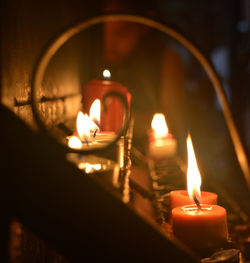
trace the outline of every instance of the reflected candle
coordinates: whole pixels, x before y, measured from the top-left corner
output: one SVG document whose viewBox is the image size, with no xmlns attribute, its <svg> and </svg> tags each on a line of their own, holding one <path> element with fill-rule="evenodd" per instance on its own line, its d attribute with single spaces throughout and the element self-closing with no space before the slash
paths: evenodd
<svg viewBox="0 0 250 263">
<path fill-rule="evenodd" d="M 86 113 L 79 112 L 77 116 L 76 124 L 77 132 L 73 136 L 69 136 L 68 139 L 68 146 L 73 149 L 88 149 L 93 148 L 102 147 L 112 141 L 116 138 L 116 134 L 113 132 L 104 131 L 104 132 L 99 131 L 99 128 L 96 123 L 92 120 L 90 118 Z"/>
<path fill-rule="evenodd" d="M 101 103 L 99 99 L 96 99 L 92 104 L 90 108 L 89 114 L 89 118 L 92 122 L 96 124 L 96 126 L 95 130 L 93 134 L 95 141 L 104 142 L 106 141 L 107 142 L 114 140 L 116 136 L 115 132 L 111 131 L 100 131 L 101 115 Z"/>
<path fill-rule="evenodd" d="M 92 80 L 83 85 L 82 90 L 82 102 L 85 112 L 89 112 L 91 106 L 93 102 L 97 99 L 102 100 L 102 99 L 106 93 L 114 91 L 119 93 L 127 98 L 128 105 L 130 105 L 131 95 L 128 91 L 126 87 L 120 84 L 119 82 L 111 81 L 111 74 L 108 70 L 104 70 L 103 75 L 105 80 Z M 103 131 L 111 131 L 118 132 L 122 126 L 124 113 L 124 109 L 120 102 L 118 98 L 110 98 L 108 102 L 107 111 L 101 111 L 101 116 L 100 129 Z"/>
</svg>

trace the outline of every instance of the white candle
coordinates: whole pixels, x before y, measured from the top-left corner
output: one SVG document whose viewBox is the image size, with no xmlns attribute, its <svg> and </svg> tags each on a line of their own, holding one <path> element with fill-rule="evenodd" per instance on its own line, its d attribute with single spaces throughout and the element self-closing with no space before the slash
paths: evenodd
<svg viewBox="0 0 250 263">
<path fill-rule="evenodd" d="M 176 154 L 177 150 L 177 142 L 173 135 L 169 133 L 167 125 L 165 119 L 164 115 L 161 113 L 156 113 L 153 118 L 151 125 L 152 129 L 149 135 L 149 156 L 154 159 L 162 159 L 172 157 Z"/>
</svg>

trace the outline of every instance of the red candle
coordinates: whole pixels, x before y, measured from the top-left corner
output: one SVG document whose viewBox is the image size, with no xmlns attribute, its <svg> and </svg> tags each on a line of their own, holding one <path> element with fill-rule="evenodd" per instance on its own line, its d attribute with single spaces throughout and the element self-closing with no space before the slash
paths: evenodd
<svg viewBox="0 0 250 263">
<path fill-rule="evenodd" d="M 131 100 L 131 95 L 128 91 L 126 87 L 121 85 L 120 83 L 108 80 L 92 80 L 84 84 L 82 88 L 82 101 L 85 112 L 89 112 L 91 106 L 94 100 L 98 99 L 102 101 L 103 96 L 107 93 L 113 91 L 117 92 L 125 96 L 129 105 Z M 108 104 L 107 111 L 101 111 L 101 121 L 100 125 L 101 130 L 118 132 L 120 129 L 123 122 L 124 110 L 123 106 L 120 101 L 116 98 L 110 98 Z"/>
<path fill-rule="evenodd" d="M 191 248 L 198 249 L 217 248 L 221 246 L 226 243 L 228 237 L 227 222 L 227 216 L 226 211 L 223 207 L 216 205 L 201 205 L 201 209 L 198 209 L 196 205 L 188 205 L 190 206 L 177 207 L 172 210 L 173 232 L 175 236 L 181 241 Z"/>
<path fill-rule="evenodd" d="M 187 186 L 188 190 L 178 190 L 170 192 L 170 205 L 172 209 L 176 207 L 192 204 L 196 203 L 195 202 L 194 198 L 195 198 L 202 204 L 217 204 L 217 194 L 209 192 L 204 191 L 200 191 L 201 182 L 201 178 L 197 163 L 190 135 L 188 135 L 187 142 L 188 159 L 187 180 Z"/>
<path fill-rule="evenodd" d="M 172 211 L 171 219 L 173 228 L 173 232 L 176 237 L 191 248 L 198 249 L 203 249 L 218 248 L 226 243 L 228 235 L 227 224 L 227 216 L 226 211 L 223 207 L 212 204 L 217 202 L 217 194 L 206 192 L 200 192 L 201 179 L 197 164 L 190 134 L 187 139 L 188 161 L 187 177 L 188 179 L 188 191 L 174 191 L 169 195 L 172 200 L 171 206 L 175 207 Z M 195 204 L 181 206 L 186 203 L 195 202 Z"/>
<path fill-rule="evenodd" d="M 195 203 L 193 199 L 190 199 L 189 195 L 187 190 L 176 190 L 170 192 L 170 203 L 171 209 L 181 206 L 194 204 Z M 202 204 L 217 204 L 217 194 L 210 192 L 205 191 L 201 191 L 201 195 L 200 202 Z"/>
</svg>

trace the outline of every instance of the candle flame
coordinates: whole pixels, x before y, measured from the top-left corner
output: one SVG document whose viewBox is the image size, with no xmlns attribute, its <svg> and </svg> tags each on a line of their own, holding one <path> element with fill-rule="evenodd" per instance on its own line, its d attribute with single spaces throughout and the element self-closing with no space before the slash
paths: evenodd
<svg viewBox="0 0 250 263">
<path fill-rule="evenodd" d="M 68 146 L 71 148 L 76 149 L 81 149 L 82 145 L 81 141 L 77 136 L 74 136 L 70 137 L 70 138 L 68 142 Z"/>
<path fill-rule="evenodd" d="M 92 141 L 90 140 L 91 134 L 91 132 L 95 132 L 99 130 L 99 128 L 96 124 L 96 123 L 91 120 L 88 115 L 89 114 L 84 114 L 80 111 L 78 114 L 76 124 L 78 134 L 81 140 L 88 141 Z"/>
<path fill-rule="evenodd" d="M 158 113 L 154 114 L 151 124 L 152 129 L 154 130 L 155 136 L 157 138 L 163 138 L 167 136 L 168 134 L 168 128 L 166 123 L 165 116 L 161 113 Z"/>
<path fill-rule="evenodd" d="M 103 77 L 106 79 L 110 79 L 111 78 L 111 74 L 109 70 L 107 69 L 106 68 L 103 72 Z"/>
<path fill-rule="evenodd" d="M 189 133 L 186 141 L 187 145 L 188 157 L 187 179 L 187 185 L 189 197 L 193 200 L 198 197 L 200 198 L 201 197 L 200 190 L 201 182 L 201 178 L 199 170 L 197 164 L 192 142 L 190 134 Z"/>
<path fill-rule="evenodd" d="M 101 104 L 99 99 L 96 99 L 92 104 L 90 108 L 90 112 L 89 113 L 90 119 L 94 122 L 99 125 L 100 121 L 100 120 Z"/>
<path fill-rule="evenodd" d="M 78 168 L 81 169 L 85 170 L 85 172 L 88 173 L 86 174 L 91 173 L 95 171 L 101 170 L 101 164 L 97 164 L 83 163 L 79 163 Z"/>
<path fill-rule="evenodd" d="M 82 140 L 86 139 L 90 137 L 90 132 L 91 128 L 90 124 L 90 120 L 87 114 L 83 114 L 81 111 L 78 113 L 76 126 L 77 126 L 77 131 L 80 138 Z"/>
</svg>

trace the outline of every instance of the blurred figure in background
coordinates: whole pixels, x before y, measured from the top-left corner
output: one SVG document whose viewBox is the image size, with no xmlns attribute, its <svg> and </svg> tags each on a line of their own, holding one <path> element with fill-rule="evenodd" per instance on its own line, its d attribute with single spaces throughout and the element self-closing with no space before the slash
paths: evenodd
<svg viewBox="0 0 250 263">
<path fill-rule="evenodd" d="M 182 152 L 185 152 L 185 139 L 186 135 L 185 122 L 185 112 L 184 108 L 185 102 L 184 90 L 185 76 L 182 60 L 173 42 L 164 34 L 150 27 L 137 23 L 125 21 L 112 21 L 103 24 L 103 68 L 110 69 L 112 76 L 112 80 L 117 81 L 128 88 L 132 95 L 132 112 L 135 119 L 134 124 L 133 147 L 145 153 L 146 149 L 147 135 L 147 130 L 151 128 L 151 123 L 154 113 L 161 112 L 165 114 L 167 123 L 170 131 L 177 137 Z M 157 18 L 157 7 L 154 1 L 144 1 L 142 5 L 140 2 L 131 0 L 125 1 L 116 1 L 110 0 L 105 2 L 104 9 L 104 13 L 121 13 L 141 15 L 152 19 Z M 134 192 L 133 195 L 133 203 L 143 215 L 152 218 L 154 213 L 151 202 Z M 151 184 L 147 172 L 137 166 L 133 166 L 132 171 L 131 178 L 144 188 L 150 190 Z"/>
<path fill-rule="evenodd" d="M 127 87 L 132 94 L 132 108 L 135 118 L 135 122 L 133 142 L 134 146 L 144 151 L 147 134 L 147 130 L 151 127 L 151 122 L 154 112 L 164 112 L 170 131 L 183 143 L 185 139 L 185 112 L 184 108 L 185 102 L 184 89 L 185 75 L 182 60 L 173 42 L 162 33 L 142 24 L 125 21 L 112 21 L 103 24 L 103 41 L 104 45 L 103 56 L 103 64 L 111 69 L 112 77 L 113 81 L 118 81 Z M 126 1 L 118 1 L 110 0 L 105 2 L 104 9 L 104 13 L 132 13 L 142 15 L 152 19 L 157 18 L 157 7 L 154 1 L 146 1 L 142 3 L 130 0 Z"/>
</svg>

